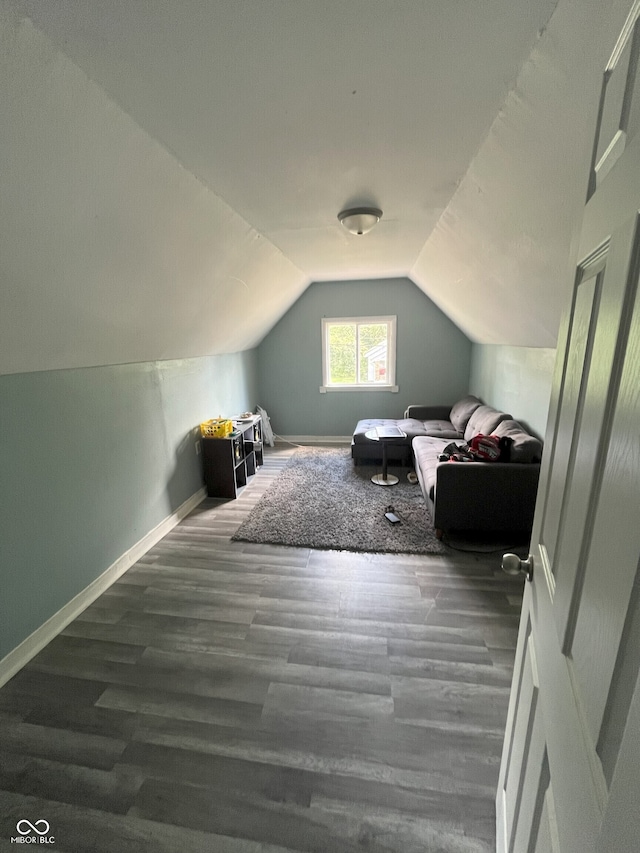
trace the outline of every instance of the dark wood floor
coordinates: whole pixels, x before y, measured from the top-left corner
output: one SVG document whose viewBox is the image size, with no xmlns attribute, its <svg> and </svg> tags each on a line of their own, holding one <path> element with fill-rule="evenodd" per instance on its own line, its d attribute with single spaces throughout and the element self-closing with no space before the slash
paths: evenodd
<svg viewBox="0 0 640 853">
<path fill-rule="evenodd" d="M 499 555 L 460 554 L 432 557 L 351 554 L 232 543 L 229 537 L 285 463 L 290 451 L 271 451 L 263 468 L 235 502 L 205 501 L 0 690 L 0 851 L 18 849 L 10 841 L 19 820 L 48 820 L 57 851 L 268 853 L 279 851 L 380 851 L 468 853 L 494 850 L 494 800 L 523 586 L 499 572 Z"/>
</svg>

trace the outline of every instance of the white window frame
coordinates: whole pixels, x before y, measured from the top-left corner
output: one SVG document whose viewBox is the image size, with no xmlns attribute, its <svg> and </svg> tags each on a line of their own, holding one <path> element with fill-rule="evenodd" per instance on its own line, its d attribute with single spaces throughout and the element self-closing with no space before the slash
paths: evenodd
<svg viewBox="0 0 640 853">
<path fill-rule="evenodd" d="M 368 316 L 328 318 L 323 317 L 321 326 L 322 348 L 322 384 L 319 389 L 320 393 L 350 391 L 384 391 L 396 393 L 400 390 L 396 384 L 396 334 L 397 318 L 394 314 L 387 316 Z M 384 384 L 377 383 L 347 384 L 329 384 L 328 333 L 330 326 L 338 324 L 352 324 L 361 325 L 386 323 L 388 327 L 387 345 L 388 349 L 387 358 L 388 382 Z M 356 332 L 356 343 L 360 338 Z M 358 352 L 355 357 L 358 359 Z"/>
</svg>

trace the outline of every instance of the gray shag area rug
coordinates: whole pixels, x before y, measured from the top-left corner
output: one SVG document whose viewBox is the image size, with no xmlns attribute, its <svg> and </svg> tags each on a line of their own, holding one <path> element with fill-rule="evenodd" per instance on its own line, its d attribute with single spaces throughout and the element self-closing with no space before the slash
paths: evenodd
<svg viewBox="0 0 640 853">
<path fill-rule="evenodd" d="M 370 477 L 381 470 L 380 466 L 353 465 L 349 449 L 306 447 L 299 449 L 232 538 L 237 541 L 326 549 L 387 553 L 442 554 L 447 551 L 437 539 L 420 487 L 409 483 L 406 478 L 407 469 L 390 468 L 389 472 L 400 476 L 399 483 L 389 488 L 372 484 Z M 383 515 L 390 504 L 402 522 L 393 526 Z"/>
</svg>

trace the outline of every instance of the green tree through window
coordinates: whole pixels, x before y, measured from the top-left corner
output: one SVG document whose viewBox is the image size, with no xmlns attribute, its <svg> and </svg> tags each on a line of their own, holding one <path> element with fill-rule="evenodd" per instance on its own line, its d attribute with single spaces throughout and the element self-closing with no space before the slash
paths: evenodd
<svg viewBox="0 0 640 853">
<path fill-rule="evenodd" d="M 329 344 L 329 370 L 330 384 L 356 384 L 357 380 L 356 361 L 356 336 L 357 328 L 356 324 L 333 324 L 328 328 Z"/>
</svg>

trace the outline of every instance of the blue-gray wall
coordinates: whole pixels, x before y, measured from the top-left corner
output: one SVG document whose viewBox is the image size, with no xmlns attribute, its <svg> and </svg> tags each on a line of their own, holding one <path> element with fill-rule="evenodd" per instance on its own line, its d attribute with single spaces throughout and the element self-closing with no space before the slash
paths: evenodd
<svg viewBox="0 0 640 853">
<path fill-rule="evenodd" d="M 258 380 L 262 406 L 268 410 L 275 432 L 286 435 L 351 435 L 357 420 L 368 417 L 399 417 L 409 403 L 451 404 L 467 392 L 470 368 L 471 342 L 422 291 L 406 278 L 392 279 L 312 283 L 258 347 Z M 396 380 L 400 392 L 377 390 L 329 392 L 321 395 L 322 373 L 321 323 L 322 317 L 372 316 L 377 315 L 397 315 L 397 361 Z"/>
<path fill-rule="evenodd" d="M 544 439 L 555 360 L 556 349 L 473 344 L 469 391 L 500 410 L 509 412 L 540 437 Z"/>
<path fill-rule="evenodd" d="M 256 406 L 256 354 L 254 350 L 245 353 L 185 360 L 7 375 L 0 377 L 0 470 L 3 508 L 0 517 L 0 659 L 88 585 L 125 552 L 202 486 L 200 457 L 195 454 L 196 428 L 202 420 L 222 414 L 233 414 Z"/>
</svg>

